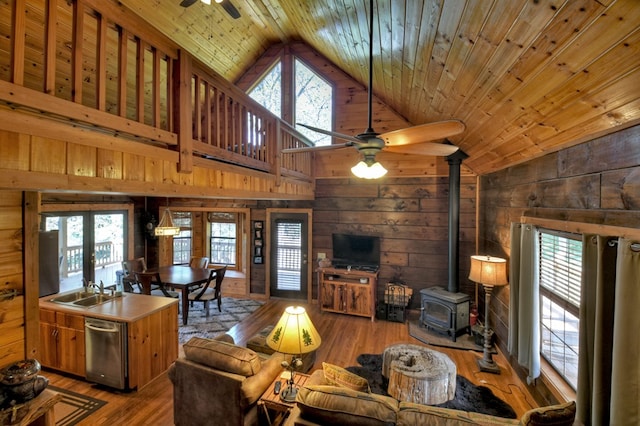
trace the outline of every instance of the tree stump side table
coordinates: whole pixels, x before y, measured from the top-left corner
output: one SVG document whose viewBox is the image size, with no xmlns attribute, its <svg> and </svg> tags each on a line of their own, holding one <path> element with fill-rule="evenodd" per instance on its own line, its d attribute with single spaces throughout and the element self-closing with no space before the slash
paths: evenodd
<svg viewBox="0 0 640 426">
<path fill-rule="evenodd" d="M 446 354 L 417 345 L 403 344 L 387 347 L 383 354 L 383 375 L 389 379 L 387 392 L 391 396 L 400 401 L 431 405 L 443 403 L 455 398 L 456 378 L 457 370 L 455 365 Z"/>
</svg>

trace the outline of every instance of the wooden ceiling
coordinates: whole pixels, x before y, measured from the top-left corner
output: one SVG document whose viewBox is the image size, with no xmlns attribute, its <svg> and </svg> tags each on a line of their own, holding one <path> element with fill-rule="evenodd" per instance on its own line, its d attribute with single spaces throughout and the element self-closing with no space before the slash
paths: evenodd
<svg viewBox="0 0 640 426">
<path fill-rule="evenodd" d="M 477 174 L 487 173 L 640 123 L 640 2 L 632 0 L 374 0 L 374 94 L 414 125 L 456 117 L 464 122 L 468 130 L 450 139 L 471 157 L 464 162 Z M 180 0 L 120 0 L 124 4 L 233 83 L 273 44 L 300 41 L 305 42 L 364 85 L 368 78 L 368 0 L 231 0 L 242 16 L 234 21 L 219 4 L 205 5 L 199 1 L 187 8 L 180 7 Z"/>
</svg>

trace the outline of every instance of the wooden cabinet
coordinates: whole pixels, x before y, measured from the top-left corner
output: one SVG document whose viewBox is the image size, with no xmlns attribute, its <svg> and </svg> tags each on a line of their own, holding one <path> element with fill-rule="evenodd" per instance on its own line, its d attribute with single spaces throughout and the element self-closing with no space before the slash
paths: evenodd
<svg viewBox="0 0 640 426">
<path fill-rule="evenodd" d="M 178 356 L 178 303 L 169 306 L 128 324 L 128 373 L 129 387 L 140 389 L 165 371 Z"/>
<path fill-rule="evenodd" d="M 40 309 L 40 363 L 44 366 L 85 377 L 85 345 L 84 316 L 46 309 Z"/>
<path fill-rule="evenodd" d="M 80 376 L 85 377 L 86 368 L 84 320 L 85 316 L 127 323 L 127 336 L 128 356 L 127 360 L 128 388 L 133 389 L 140 389 L 167 370 L 170 365 L 178 356 L 178 303 L 174 299 L 128 294 L 121 300 L 108 304 L 102 305 L 104 310 L 110 309 L 115 313 L 110 315 L 96 313 L 96 309 L 77 314 L 62 310 L 56 310 L 52 303 L 41 301 L 40 314 L 40 346 L 38 359 L 43 366 Z M 42 304 L 49 305 L 42 308 Z"/>
<path fill-rule="evenodd" d="M 318 271 L 319 294 L 321 311 L 333 312 L 361 316 L 370 317 L 373 322 L 375 318 L 376 293 L 377 279 L 377 272 L 370 272 L 354 270 L 349 271 L 344 269 L 324 268 L 320 268 Z"/>
</svg>

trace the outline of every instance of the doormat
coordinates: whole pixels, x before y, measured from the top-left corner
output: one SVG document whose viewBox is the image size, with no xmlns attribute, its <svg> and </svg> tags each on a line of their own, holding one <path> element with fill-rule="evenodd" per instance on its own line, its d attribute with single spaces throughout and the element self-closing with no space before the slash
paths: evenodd
<svg viewBox="0 0 640 426">
<path fill-rule="evenodd" d="M 90 397 L 64 389 L 49 385 L 47 388 L 62 395 L 62 400 L 55 404 L 54 409 L 56 422 L 56 426 L 72 426 L 85 419 L 97 411 L 97 410 L 108 403 L 105 401 Z"/>
<path fill-rule="evenodd" d="M 222 312 L 218 312 L 216 301 L 211 302 L 209 318 L 207 317 L 202 302 L 197 302 L 189 310 L 188 321 L 188 325 L 182 325 L 182 319 L 179 315 L 179 344 L 182 345 L 188 341 L 193 337 L 212 338 L 231 329 L 236 324 L 246 318 L 264 304 L 263 301 L 248 299 L 239 299 L 228 297 L 222 299 Z"/>
<path fill-rule="evenodd" d="M 476 344 L 473 336 L 466 333 L 458 336 L 457 337 L 455 342 L 447 335 L 428 330 L 429 329 L 419 324 L 419 314 L 410 313 L 408 322 L 409 324 L 409 335 L 426 344 L 434 346 L 446 347 L 450 348 L 466 350 L 471 350 L 479 352 L 483 352 L 483 347 Z M 493 346 L 489 353 L 496 354 L 497 352 Z"/>
<path fill-rule="evenodd" d="M 498 417 L 514 419 L 517 418 L 517 414 L 510 405 L 501 399 L 494 395 L 490 389 L 484 386 L 476 386 L 462 375 L 457 375 L 456 380 L 456 385 L 455 398 L 442 404 L 438 404 L 433 406 L 444 408 L 481 413 Z M 383 356 L 379 354 L 361 354 L 356 358 L 360 366 L 353 366 L 345 368 L 351 372 L 367 379 L 372 393 L 389 396 L 386 391 L 387 387 L 386 379 L 382 375 L 382 366 Z"/>
</svg>

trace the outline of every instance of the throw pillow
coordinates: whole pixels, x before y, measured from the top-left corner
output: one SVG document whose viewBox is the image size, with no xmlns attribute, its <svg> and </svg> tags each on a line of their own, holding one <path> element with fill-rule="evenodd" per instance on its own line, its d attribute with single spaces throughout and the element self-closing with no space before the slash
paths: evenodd
<svg viewBox="0 0 640 426">
<path fill-rule="evenodd" d="M 369 382 L 364 378 L 352 373 L 345 369 L 335 365 L 324 362 L 322 362 L 325 380 L 331 385 L 345 387 L 357 391 L 366 392 L 370 392 Z"/>
<path fill-rule="evenodd" d="M 296 401 L 301 413 L 301 417 L 319 424 L 326 425 L 334 424 L 339 425 L 362 426 L 385 426 L 396 423 L 396 413 L 398 409 L 398 402 L 392 398 L 385 396 L 355 391 L 347 388 L 323 385 L 308 385 L 299 390 Z"/>
<path fill-rule="evenodd" d="M 257 374 L 261 368 L 261 361 L 258 355 L 252 350 L 222 341 L 193 337 L 188 342 L 183 345 L 185 356 L 188 360 L 202 364 L 223 371 L 248 377 Z"/>
<path fill-rule="evenodd" d="M 521 425 L 537 426 L 539 425 L 568 426 L 573 425 L 575 419 L 576 409 L 576 405 L 574 401 L 571 401 L 566 403 L 562 404 L 536 408 L 526 412 L 521 419 Z"/>
</svg>

